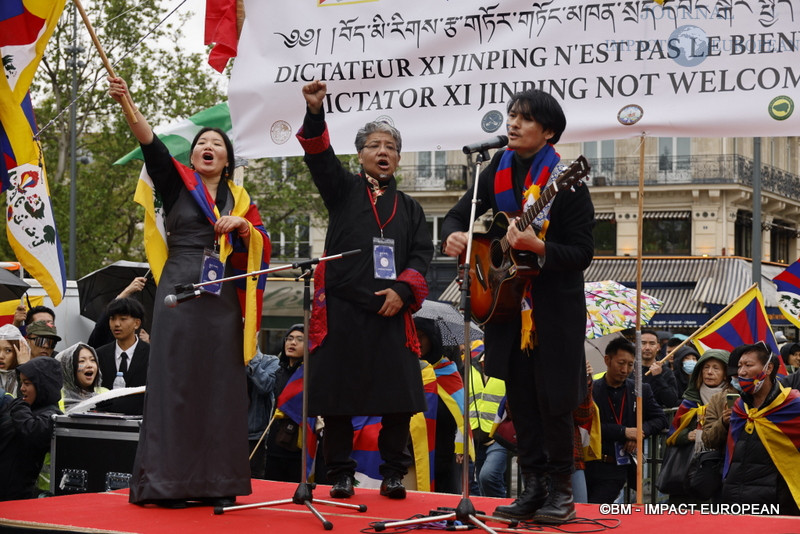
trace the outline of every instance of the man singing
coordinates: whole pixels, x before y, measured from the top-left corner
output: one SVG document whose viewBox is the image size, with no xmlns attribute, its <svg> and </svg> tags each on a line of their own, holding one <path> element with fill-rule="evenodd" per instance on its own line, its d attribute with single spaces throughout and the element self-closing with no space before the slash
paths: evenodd
<svg viewBox="0 0 800 534">
<path fill-rule="evenodd" d="M 314 415 L 322 415 L 325 421 L 323 449 L 333 498 L 348 498 L 354 494 L 353 485 L 356 463 L 350 458 L 354 433 L 352 415 L 382 415 L 378 446 L 383 463 L 379 469 L 383 478 L 380 494 L 397 500 L 407 496 L 402 480 L 412 459 L 406 451 L 411 415 L 426 408 L 419 362 L 419 343 L 410 313 L 420 307 L 428 292 L 424 277 L 433 254 L 433 246 L 422 208 L 416 200 L 398 190 L 394 174 L 400 158 L 401 134 L 386 122 L 368 122 L 356 135 L 355 143 L 362 172 L 354 174 L 346 170 L 331 148 L 322 105 L 327 91 L 325 82 L 313 81 L 302 88 L 307 107 L 303 128 L 297 136 L 305 151 L 305 161 L 330 215 L 324 248 L 327 256 L 358 249 L 358 255 L 320 264 L 315 273 L 315 294 L 309 335 L 312 354 L 309 366 L 309 411 Z"/>
<path fill-rule="evenodd" d="M 586 370 L 584 348 L 586 310 L 583 289 L 583 271 L 591 263 L 594 248 L 593 233 L 594 209 L 586 186 L 559 192 L 534 220 L 534 225 L 521 230 L 511 223 L 505 238 L 514 250 L 533 252 L 533 263 L 541 272 L 526 282 L 519 302 L 509 303 L 520 311 L 509 321 L 487 323 L 485 333 L 485 370 L 488 375 L 505 380 L 509 406 L 513 414 L 518 441 L 518 461 L 524 477 L 525 490 L 511 505 L 496 507 L 495 515 L 520 520 L 531 519 L 543 523 L 559 524 L 576 517 L 570 477 L 573 470 L 573 427 L 572 412 L 586 395 Z M 537 89 L 514 94 L 507 106 L 508 149 L 497 152 L 479 176 L 477 216 L 490 209 L 516 215 L 534 205 L 540 193 L 558 174 L 560 157 L 554 148 L 566 126 L 566 119 L 558 102 L 549 94 Z M 469 190 L 447 214 L 442 227 L 444 253 L 455 257 L 466 249 L 473 190 Z"/>
</svg>

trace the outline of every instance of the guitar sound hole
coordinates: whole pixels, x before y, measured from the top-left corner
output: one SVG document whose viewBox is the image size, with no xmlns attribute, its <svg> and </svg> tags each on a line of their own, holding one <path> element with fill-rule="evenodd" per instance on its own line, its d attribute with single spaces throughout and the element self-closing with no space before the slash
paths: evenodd
<svg viewBox="0 0 800 534">
<path fill-rule="evenodd" d="M 494 268 L 499 268 L 503 265 L 504 255 L 501 244 L 499 240 L 494 240 L 491 244 L 489 254 L 490 252 L 490 259 L 491 263 Z"/>
</svg>

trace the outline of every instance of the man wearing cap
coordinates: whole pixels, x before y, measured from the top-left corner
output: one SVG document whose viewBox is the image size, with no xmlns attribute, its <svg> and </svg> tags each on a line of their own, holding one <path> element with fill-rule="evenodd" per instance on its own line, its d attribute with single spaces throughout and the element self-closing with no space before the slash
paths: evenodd
<svg viewBox="0 0 800 534">
<path fill-rule="evenodd" d="M 27 326 L 27 333 L 26 337 L 31 350 L 31 358 L 42 356 L 52 357 L 55 353 L 55 346 L 62 339 L 58 336 L 55 324 L 51 321 L 43 320 L 33 322 Z"/>
</svg>

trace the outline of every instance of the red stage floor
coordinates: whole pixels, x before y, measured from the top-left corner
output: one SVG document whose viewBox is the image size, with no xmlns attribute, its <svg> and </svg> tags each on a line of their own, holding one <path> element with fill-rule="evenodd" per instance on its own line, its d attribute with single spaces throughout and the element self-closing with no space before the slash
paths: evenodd
<svg viewBox="0 0 800 534">
<path fill-rule="evenodd" d="M 127 490 L 109 493 L 73 495 L 43 499 L 0 503 L 0 531 L 37 532 L 99 532 L 157 534 L 180 534 L 186 532 L 197 534 L 244 533 L 269 531 L 283 534 L 324 532 L 323 526 L 305 507 L 292 504 L 227 512 L 216 516 L 211 507 L 198 507 L 176 510 L 131 505 L 127 501 Z M 679 534 L 724 532 L 729 533 L 800 533 L 800 518 L 767 516 L 702 514 L 699 509 L 693 514 L 685 514 L 680 510 L 656 510 L 634 505 L 620 515 L 605 514 L 608 510 L 597 505 L 577 505 L 578 516 L 587 519 L 603 520 L 604 526 L 582 522 L 557 528 L 532 525 L 521 526 L 509 532 L 580 533 L 611 531 L 615 534 L 636 533 L 656 534 L 660 533 Z M 333 525 L 333 531 L 350 533 L 372 532 L 371 523 L 407 519 L 417 514 L 425 515 L 438 507 L 456 507 L 461 495 L 409 492 L 407 500 L 397 501 L 381 497 L 376 490 L 357 489 L 356 497 L 344 502 L 367 505 L 367 511 L 361 513 L 318 503 L 317 508 Z M 298 485 L 292 484 L 253 480 L 253 495 L 239 498 L 237 505 L 264 502 L 291 498 Z M 475 497 L 471 499 L 477 510 L 491 513 L 497 505 L 507 500 Z M 314 492 L 315 498 L 328 499 L 329 486 L 319 486 Z M 488 523 L 495 530 L 507 532 L 500 523 Z"/>
</svg>

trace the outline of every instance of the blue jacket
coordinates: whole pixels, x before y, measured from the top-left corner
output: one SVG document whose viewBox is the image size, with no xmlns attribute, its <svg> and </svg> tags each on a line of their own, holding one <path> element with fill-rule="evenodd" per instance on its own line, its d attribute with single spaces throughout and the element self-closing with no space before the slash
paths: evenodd
<svg viewBox="0 0 800 534">
<path fill-rule="evenodd" d="M 260 350 L 248 364 L 247 369 L 247 383 L 250 402 L 248 410 L 248 431 L 250 440 L 258 440 L 268 424 L 274 410 L 275 399 L 274 390 L 276 373 L 279 361 L 277 356 L 261 354 Z"/>
</svg>

